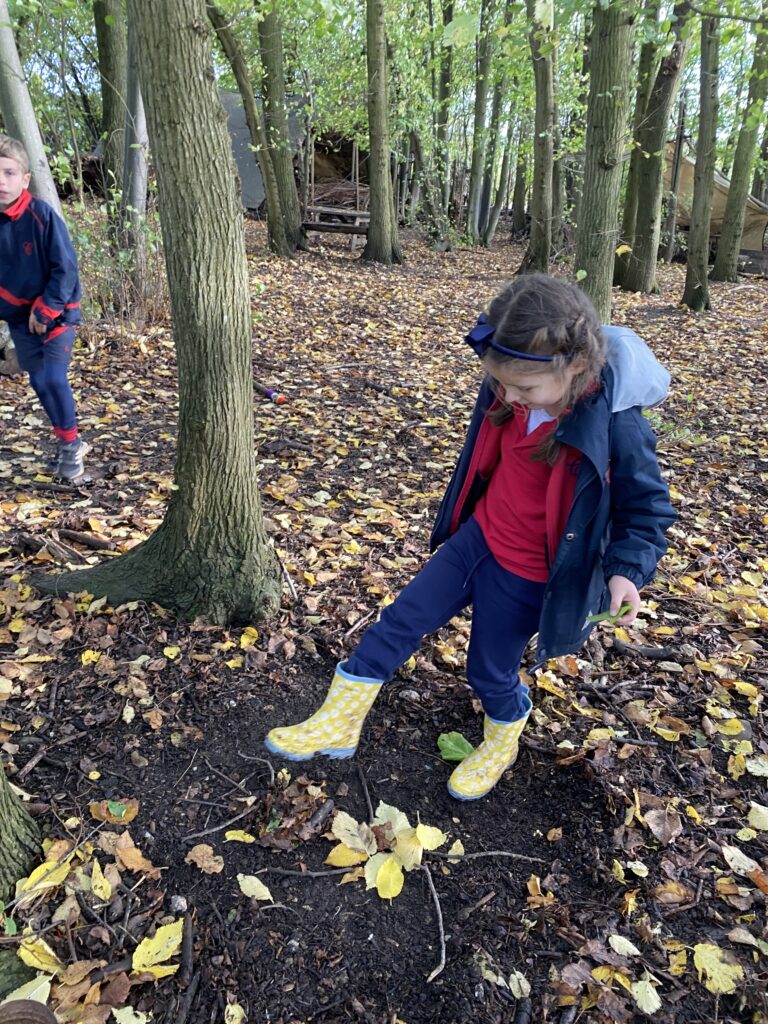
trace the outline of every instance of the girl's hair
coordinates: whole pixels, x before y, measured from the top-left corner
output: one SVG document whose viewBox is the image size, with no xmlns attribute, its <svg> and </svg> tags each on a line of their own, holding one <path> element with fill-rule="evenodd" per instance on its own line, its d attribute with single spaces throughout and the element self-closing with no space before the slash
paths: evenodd
<svg viewBox="0 0 768 1024">
<path fill-rule="evenodd" d="M 572 282 L 538 273 L 518 277 L 492 300 L 488 313 L 488 321 L 494 328 L 493 341 L 504 348 L 529 354 L 553 356 L 552 362 L 529 361 L 502 353 L 489 346 L 483 354 L 483 361 L 492 377 L 494 367 L 513 364 L 517 372 L 562 374 L 567 367 L 578 363 L 581 368 L 571 381 L 564 397 L 564 407 L 569 410 L 579 398 L 598 378 L 605 359 L 605 343 L 596 311 L 587 296 Z M 555 440 L 553 430 L 532 457 L 538 461 L 545 461 L 552 465 L 556 461 L 560 446 Z M 502 407 L 488 414 L 491 421 L 498 425 L 511 417 L 515 411 L 502 400 Z M 497 397 L 503 397 L 497 387 Z"/>
<path fill-rule="evenodd" d="M 30 172 L 30 161 L 26 150 L 23 144 L 16 139 L 7 135 L 0 134 L 0 158 L 14 159 L 20 166 L 24 175 Z"/>
</svg>

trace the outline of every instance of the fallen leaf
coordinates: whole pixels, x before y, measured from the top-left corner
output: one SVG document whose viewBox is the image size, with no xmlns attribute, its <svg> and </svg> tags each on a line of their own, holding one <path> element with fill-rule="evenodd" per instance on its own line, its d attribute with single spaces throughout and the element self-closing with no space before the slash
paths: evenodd
<svg viewBox="0 0 768 1024">
<path fill-rule="evenodd" d="M 165 961 L 178 954 L 181 948 L 183 927 L 183 918 L 178 920 L 158 928 L 154 936 L 142 940 L 133 952 L 132 959 L 132 968 L 134 972 L 148 972 L 159 978 L 175 973 L 180 965 L 165 965 Z"/>
<path fill-rule="evenodd" d="M 731 994 L 735 992 L 739 983 L 745 978 L 743 969 L 733 954 L 713 944 L 704 943 L 694 945 L 694 963 L 698 973 L 698 978 L 711 993 L 718 994 Z"/>
<path fill-rule="evenodd" d="M 273 901 L 273 898 L 267 886 L 255 876 L 238 873 L 237 879 L 240 890 L 247 896 L 262 901 Z"/>
<path fill-rule="evenodd" d="M 206 874 L 218 874 L 224 869 L 224 860 L 222 856 L 216 855 L 212 847 L 207 844 L 196 844 L 189 852 L 185 858 L 185 863 L 189 864 L 193 864 Z"/>
</svg>

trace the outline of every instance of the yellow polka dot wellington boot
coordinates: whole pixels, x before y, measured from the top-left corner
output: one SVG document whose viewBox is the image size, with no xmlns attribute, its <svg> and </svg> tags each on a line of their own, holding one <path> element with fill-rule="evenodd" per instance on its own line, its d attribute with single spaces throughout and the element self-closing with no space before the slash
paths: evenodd
<svg viewBox="0 0 768 1024">
<path fill-rule="evenodd" d="M 460 764 L 453 772 L 448 783 L 449 793 L 457 799 L 465 801 L 482 798 L 493 788 L 507 769 L 513 765 L 517 758 L 519 750 L 519 740 L 530 713 L 530 708 L 523 718 L 511 723 L 498 723 L 486 716 L 484 722 L 484 741 L 469 755 Z"/>
<path fill-rule="evenodd" d="M 307 760 L 320 753 L 336 759 L 351 758 L 356 751 L 364 721 L 384 681 L 357 677 L 347 673 L 338 665 L 330 689 L 322 706 L 308 719 L 293 726 L 275 728 L 270 731 L 265 740 L 266 747 L 273 753 L 294 761 Z"/>
</svg>

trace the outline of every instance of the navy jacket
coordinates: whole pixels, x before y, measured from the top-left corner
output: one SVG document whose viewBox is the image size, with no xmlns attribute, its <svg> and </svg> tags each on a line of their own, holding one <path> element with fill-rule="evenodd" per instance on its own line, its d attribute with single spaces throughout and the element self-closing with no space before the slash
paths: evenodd
<svg viewBox="0 0 768 1024">
<path fill-rule="evenodd" d="M 80 286 L 76 256 L 65 223 L 48 204 L 24 190 L 16 202 L 0 213 L 0 319 L 8 321 L 10 327 L 27 322 L 32 309 L 36 317 L 50 329 L 80 322 Z"/>
<path fill-rule="evenodd" d="M 655 452 L 655 437 L 638 404 L 625 407 L 628 393 L 645 394 L 657 403 L 667 387 L 658 380 L 669 377 L 634 333 L 622 328 L 603 328 L 611 348 L 618 349 L 621 358 L 609 360 L 602 372 L 600 389 L 582 398 L 556 428 L 555 438 L 582 453 L 573 500 L 562 537 L 552 559 L 538 631 L 537 658 L 541 660 L 579 650 L 593 628 L 586 618 L 608 607 L 607 579 L 622 574 L 640 588 L 653 578 L 658 562 L 666 549 L 665 532 L 676 517 L 670 504 L 668 488 L 661 478 Z M 491 477 L 467 479 L 480 429 L 496 429 L 483 420 L 495 397 L 487 377 L 481 386 L 464 446 L 438 513 L 431 539 L 431 551 L 446 540 L 457 524 L 469 518 Z M 628 389 L 626 381 L 620 381 L 622 369 L 638 371 L 649 359 L 653 361 Z"/>
</svg>

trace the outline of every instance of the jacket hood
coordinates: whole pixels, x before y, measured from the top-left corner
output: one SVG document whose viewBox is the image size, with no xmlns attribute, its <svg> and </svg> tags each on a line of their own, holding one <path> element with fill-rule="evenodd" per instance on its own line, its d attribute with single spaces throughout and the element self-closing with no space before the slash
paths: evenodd
<svg viewBox="0 0 768 1024">
<path fill-rule="evenodd" d="M 668 372 L 658 361 L 644 341 L 631 329 L 621 326 L 604 326 L 602 330 L 606 343 L 606 362 L 613 372 L 614 381 L 612 401 L 612 412 L 619 412 L 633 407 L 650 408 L 661 403 L 668 395 L 670 376 Z"/>
</svg>

